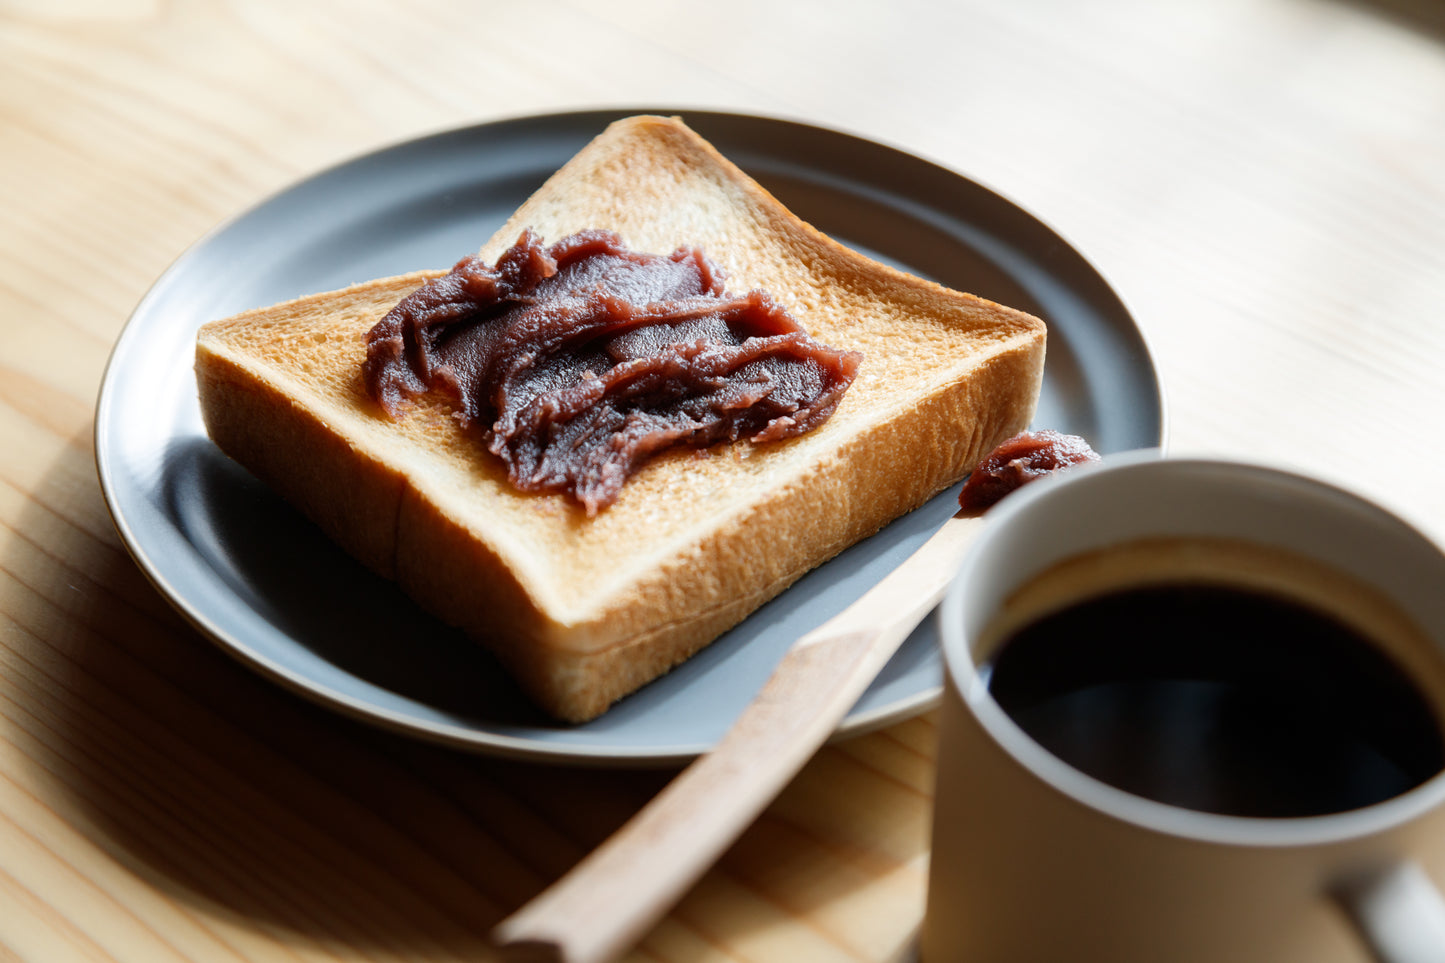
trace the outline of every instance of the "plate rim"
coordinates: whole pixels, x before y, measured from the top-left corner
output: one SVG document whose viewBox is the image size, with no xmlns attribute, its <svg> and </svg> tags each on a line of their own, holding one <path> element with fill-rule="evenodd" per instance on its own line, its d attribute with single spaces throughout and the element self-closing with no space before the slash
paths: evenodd
<svg viewBox="0 0 1445 963">
<path fill-rule="evenodd" d="M 97 473 L 107 511 L 125 549 L 150 583 L 199 635 L 257 672 L 310 701 L 386 730 L 475 753 L 535 762 L 584 766 L 674 765 L 684 763 L 709 750 L 716 743 L 677 743 L 668 745 L 601 747 L 562 740 L 539 740 L 409 717 L 289 670 L 204 613 L 169 581 L 138 535 L 120 503 L 110 445 L 116 380 L 147 312 L 207 246 L 258 211 L 282 200 L 286 195 L 347 168 L 373 162 L 401 150 L 425 150 L 428 143 L 441 143 L 510 127 L 562 125 L 599 132 L 611 120 L 643 114 L 717 120 L 730 123 L 777 125 L 856 142 L 870 149 L 887 151 L 906 163 L 922 163 L 999 201 L 1032 227 L 1056 238 L 1114 300 L 1148 370 L 1141 379 L 1150 386 L 1158 434 L 1151 447 L 1166 450 L 1169 423 L 1167 401 L 1149 339 L 1119 291 L 1079 247 L 1026 207 L 986 183 L 917 152 L 849 130 L 776 114 L 656 105 L 522 113 L 401 138 L 344 158 L 295 178 L 214 225 L 185 247 L 150 285 L 125 320 L 108 354 L 97 394 L 92 439 Z M 866 711 L 851 711 L 830 739 L 859 735 L 927 711 L 941 699 L 941 683 Z"/>
</svg>

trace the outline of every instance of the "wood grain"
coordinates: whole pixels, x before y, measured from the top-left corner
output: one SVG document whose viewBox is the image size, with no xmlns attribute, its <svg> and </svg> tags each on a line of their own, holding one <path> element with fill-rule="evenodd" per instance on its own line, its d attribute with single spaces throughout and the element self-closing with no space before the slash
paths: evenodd
<svg viewBox="0 0 1445 963">
<path fill-rule="evenodd" d="M 0 721 L 0 961 L 488 960 L 487 929 L 561 874 L 662 787 L 667 773 L 570 770 L 473 758 L 376 732 L 295 699 L 224 656 L 177 618 L 130 562 L 112 530 L 96 483 L 90 439 L 93 405 L 107 354 L 128 313 L 172 259 L 218 223 L 318 167 L 421 133 L 530 112 L 632 104 L 692 106 L 796 117 L 898 145 L 974 176 L 1038 213 L 1101 267 L 1140 318 L 1166 381 L 1174 449 L 1276 458 L 1361 488 L 1438 534 L 1445 533 L 1444 453 L 1428 438 L 1445 396 L 1445 30 L 1434 4 L 1329 0 L 1142 0 L 735 4 L 725 14 L 649 0 L 518 4 L 375 0 L 0 0 Z M 905 950 L 922 908 L 934 731 L 928 716 L 825 749 L 633 955 L 649 961 L 886 960 Z"/>
<path fill-rule="evenodd" d="M 756 820 L 805 764 L 814 757 L 902 643 L 942 598 L 950 577 L 981 530 L 982 517 L 959 515 L 948 520 L 929 540 L 847 608 L 794 643 L 715 748 L 694 761 L 622 827 L 558 881 L 501 922 L 493 933 L 498 946 L 535 959 L 575 963 L 609 963 L 638 942 Z"/>
</svg>

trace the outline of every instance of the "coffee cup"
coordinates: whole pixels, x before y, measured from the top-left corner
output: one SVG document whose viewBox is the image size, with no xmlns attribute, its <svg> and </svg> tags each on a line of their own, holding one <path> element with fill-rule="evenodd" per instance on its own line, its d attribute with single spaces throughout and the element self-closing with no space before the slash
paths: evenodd
<svg viewBox="0 0 1445 963">
<path fill-rule="evenodd" d="M 1445 908 L 1434 883 L 1445 876 L 1445 555 L 1429 539 L 1387 510 L 1332 485 L 1268 466 L 1135 453 L 1032 484 L 997 506 L 938 609 L 945 665 L 929 890 L 918 954 L 925 963 L 1063 961 L 1123 963 L 1340 963 L 1445 961 Z"/>
</svg>

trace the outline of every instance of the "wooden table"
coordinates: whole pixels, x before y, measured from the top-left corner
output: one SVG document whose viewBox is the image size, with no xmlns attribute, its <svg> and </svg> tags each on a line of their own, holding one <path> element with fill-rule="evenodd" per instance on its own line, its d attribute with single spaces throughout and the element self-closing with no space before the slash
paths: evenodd
<svg viewBox="0 0 1445 963">
<path fill-rule="evenodd" d="M 296 178 L 359 152 L 439 129 L 546 110 L 657 103 L 782 115 L 846 129 L 927 156 L 993 186 L 1043 217 L 1093 259 L 1127 300 L 1152 343 L 1169 397 L 1172 449 L 1269 457 L 1344 481 L 1445 535 L 1445 448 L 1437 439 L 1445 391 L 1445 32 L 1439 6 L 1312 0 L 1133 0 L 855 4 L 806 0 L 701 10 L 661 2 L 504 4 L 181 0 L 0 0 L 0 590 L 0 961 L 481 960 L 489 926 L 561 873 L 657 790 L 667 773 L 555 768 L 469 756 L 374 730 L 284 693 L 205 642 L 148 585 L 114 534 L 96 479 L 91 438 L 94 402 L 109 348 L 146 287 L 202 232 Z M 905 948 L 922 911 L 935 724 L 928 715 L 827 749 L 637 952 L 647 960 L 885 960 Z"/>
</svg>

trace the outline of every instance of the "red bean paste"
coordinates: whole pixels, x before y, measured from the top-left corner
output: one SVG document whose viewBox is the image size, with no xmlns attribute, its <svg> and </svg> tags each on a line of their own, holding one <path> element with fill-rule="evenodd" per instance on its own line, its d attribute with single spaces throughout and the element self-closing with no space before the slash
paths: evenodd
<svg viewBox="0 0 1445 963">
<path fill-rule="evenodd" d="M 485 445 L 504 461 L 511 484 L 522 492 L 569 492 L 592 516 L 614 503 L 624 482 L 650 457 L 674 446 L 701 448 L 745 438 L 757 444 L 793 437 L 820 425 L 832 414 L 855 375 L 862 356 L 820 345 L 764 291 L 737 296 L 724 291 L 725 274 L 697 248 L 681 248 L 669 256 L 630 252 L 613 231 L 585 230 L 547 246 L 529 229 L 492 267 L 471 256 L 400 301 L 368 334 L 364 378 L 371 396 L 395 419 L 411 398 L 434 391 L 449 399 L 464 427 L 478 426 Z"/>
<path fill-rule="evenodd" d="M 960 494 L 960 505 L 966 512 L 981 512 L 1021 486 L 1065 467 L 1100 460 L 1099 456 L 1083 438 L 1046 429 L 1035 432 L 1024 432 L 1010 438 L 993 450 L 969 476 Z"/>
</svg>

